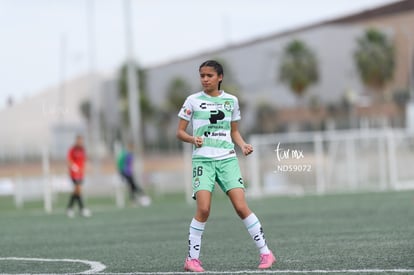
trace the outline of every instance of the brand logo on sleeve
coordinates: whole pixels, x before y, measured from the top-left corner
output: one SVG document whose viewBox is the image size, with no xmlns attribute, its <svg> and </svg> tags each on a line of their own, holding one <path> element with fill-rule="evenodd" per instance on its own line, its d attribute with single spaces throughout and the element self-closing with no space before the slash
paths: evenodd
<svg viewBox="0 0 414 275">
<path fill-rule="evenodd" d="M 190 109 L 185 106 L 182 106 L 183 113 L 188 116 L 190 116 L 192 112 L 191 111 Z"/>
</svg>

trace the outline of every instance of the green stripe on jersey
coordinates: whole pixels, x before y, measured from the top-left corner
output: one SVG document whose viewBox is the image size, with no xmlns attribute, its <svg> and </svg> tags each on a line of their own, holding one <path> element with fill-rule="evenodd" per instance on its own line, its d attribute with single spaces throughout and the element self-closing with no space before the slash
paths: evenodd
<svg viewBox="0 0 414 275">
<path fill-rule="evenodd" d="M 209 120 L 212 115 L 212 111 L 194 111 L 193 115 L 193 119 L 208 120 Z M 231 113 L 230 111 L 222 110 L 220 111 L 224 112 L 224 113 L 226 117 L 231 117 Z"/>
<path fill-rule="evenodd" d="M 209 119 L 211 115 L 210 111 L 195 111 L 193 114 L 193 119 L 209 120 L 207 119 Z"/>
<path fill-rule="evenodd" d="M 215 148 L 228 149 L 232 149 L 234 148 L 234 144 L 223 140 L 214 139 L 210 138 L 204 138 L 203 142 L 203 146 L 211 147 Z"/>
</svg>

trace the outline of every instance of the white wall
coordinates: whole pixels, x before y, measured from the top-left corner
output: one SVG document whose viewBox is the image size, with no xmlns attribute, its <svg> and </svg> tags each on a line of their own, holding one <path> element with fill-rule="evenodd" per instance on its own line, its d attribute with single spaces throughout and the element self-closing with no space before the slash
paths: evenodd
<svg viewBox="0 0 414 275">
<path fill-rule="evenodd" d="M 53 130 L 55 126 L 63 125 L 67 128 L 76 130 L 81 129 L 86 127 L 84 118 L 82 116 L 79 107 L 83 101 L 89 99 L 90 90 L 90 82 L 88 77 L 84 76 L 72 80 L 66 83 L 62 93 L 60 87 L 52 87 L 12 106 L 0 110 L 0 124 L 2 127 L 0 134 L 0 158 L 5 155 L 28 154 L 31 152 L 39 152 L 45 145 L 52 151 L 56 144 L 67 145 L 62 144 L 62 140 L 53 140 Z M 103 76 L 97 76 L 98 82 L 102 81 Z M 73 143 L 74 137 L 70 139 Z"/>
</svg>

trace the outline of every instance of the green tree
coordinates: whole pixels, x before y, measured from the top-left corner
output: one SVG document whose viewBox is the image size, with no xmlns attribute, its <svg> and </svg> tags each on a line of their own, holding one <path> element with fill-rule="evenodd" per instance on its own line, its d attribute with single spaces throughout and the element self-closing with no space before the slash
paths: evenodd
<svg viewBox="0 0 414 275">
<path fill-rule="evenodd" d="M 91 105 L 89 100 L 83 100 L 79 106 L 79 110 L 83 118 L 89 123 L 89 122 L 91 118 Z"/>
<path fill-rule="evenodd" d="M 383 33 L 375 29 L 368 29 L 363 36 L 357 39 L 357 49 L 354 54 L 356 65 L 361 79 L 366 87 L 380 93 L 380 96 L 383 96 L 384 89 L 387 82 L 393 78 L 395 66 L 394 46 L 391 40 Z"/>
<path fill-rule="evenodd" d="M 287 84 L 295 95 L 299 98 L 302 97 L 308 87 L 317 82 L 319 78 L 318 65 L 317 59 L 313 51 L 303 42 L 299 40 L 294 40 L 285 47 L 279 69 L 279 80 L 283 83 Z"/>
<path fill-rule="evenodd" d="M 167 111 L 169 112 L 178 113 L 178 112 L 180 108 L 183 104 L 186 98 L 190 93 L 191 91 L 191 87 L 183 78 L 179 77 L 174 77 L 171 81 L 167 89 Z"/>
<path fill-rule="evenodd" d="M 191 92 L 191 86 L 183 77 L 177 76 L 171 79 L 167 87 L 166 101 L 164 105 L 157 113 L 157 127 L 158 133 L 157 148 L 164 150 L 174 149 L 181 145 L 177 140 L 175 135 L 175 131 L 172 131 L 172 127 L 175 127 L 175 123 L 172 123 L 173 119 L 177 119 L 177 115 L 186 98 Z"/>
</svg>

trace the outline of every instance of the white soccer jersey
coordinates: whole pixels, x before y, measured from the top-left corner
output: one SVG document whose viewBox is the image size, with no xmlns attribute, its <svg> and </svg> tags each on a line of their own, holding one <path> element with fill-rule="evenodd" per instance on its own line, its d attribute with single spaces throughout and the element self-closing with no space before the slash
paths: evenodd
<svg viewBox="0 0 414 275">
<path fill-rule="evenodd" d="M 199 148 L 193 146 L 193 159 L 218 160 L 235 156 L 234 144 L 232 141 L 230 133 L 231 129 L 231 122 L 241 120 L 238 98 L 223 91 L 222 90 L 220 95 L 216 97 L 210 96 L 203 91 L 191 95 L 186 99 L 178 115 L 182 119 L 192 122 L 193 131 L 193 135 L 203 137 L 203 145 Z"/>
</svg>

